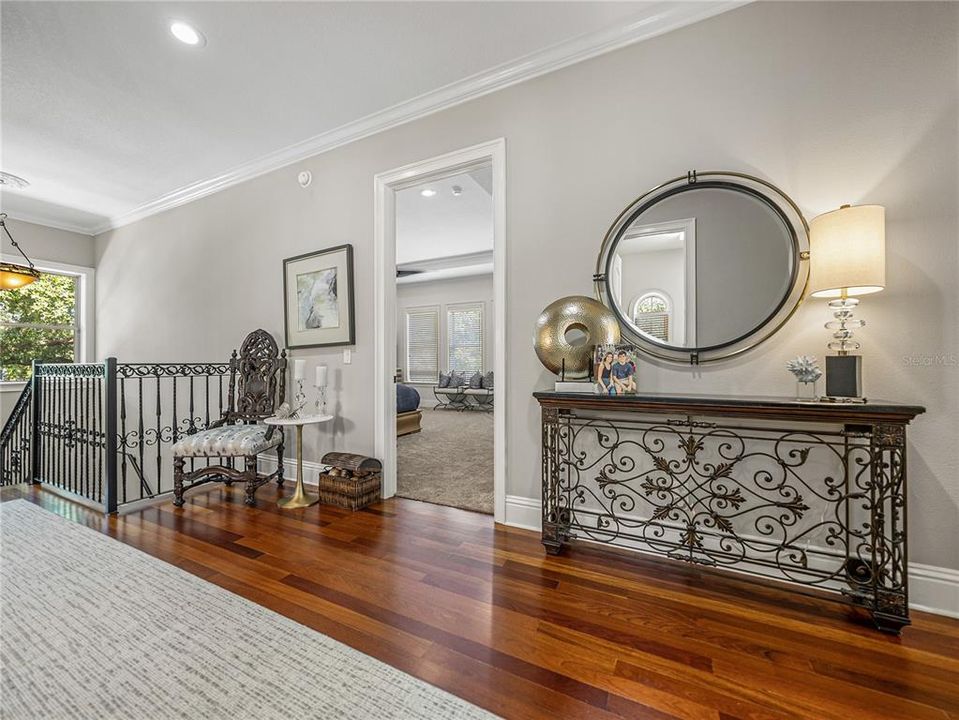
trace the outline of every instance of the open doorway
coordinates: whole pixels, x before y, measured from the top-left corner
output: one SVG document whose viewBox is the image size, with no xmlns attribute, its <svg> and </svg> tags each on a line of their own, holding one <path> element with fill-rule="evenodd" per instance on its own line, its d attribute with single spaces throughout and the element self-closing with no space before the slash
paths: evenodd
<svg viewBox="0 0 959 720">
<path fill-rule="evenodd" d="M 505 511 L 505 292 L 504 143 L 500 140 L 378 175 L 375 180 L 375 207 L 376 358 L 378 378 L 376 398 L 376 453 L 384 462 L 384 497 L 399 496 L 491 514 L 501 522 Z"/>
<path fill-rule="evenodd" d="M 396 192 L 395 212 L 396 292 L 397 496 L 493 514 L 495 374 L 492 368 L 495 342 L 494 325 L 492 167 L 489 161 L 465 172 L 422 182 Z"/>
</svg>

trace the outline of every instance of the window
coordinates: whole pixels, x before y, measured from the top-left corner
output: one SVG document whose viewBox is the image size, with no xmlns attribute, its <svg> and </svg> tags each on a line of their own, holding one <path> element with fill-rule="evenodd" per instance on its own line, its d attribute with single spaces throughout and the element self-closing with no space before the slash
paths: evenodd
<svg viewBox="0 0 959 720">
<path fill-rule="evenodd" d="M 439 307 L 433 307 L 411 308 L 406 312 L 407 380 L 414 383 L 437 383 L 439 371 Z"/>
<path fill-rule="evenodd" d="M 664 342 L 669 342 L 670 320 L 670 312 L 668 302 L 664 296 L 658 293 L 647 293 L 636 302 L 633 313 L 633 323 L 642 332 Z"/>
<path fill-rule="evenodd" d="M 81 289 L 82 275 L 43 272 L 38 280 L 20 289 L 0 292 L 0 382 L 26 381 L 30 379 L 32 361 L 69 363 L 84 360 L 81 350 Z"/>
<path fill-rule="evenodd" d="M 484 329 L 482 304 L 448 305 L 447 318 L 448 368 L 465 374 L 471 374 L 483 371 L 484 361 Z"/>
</svg>

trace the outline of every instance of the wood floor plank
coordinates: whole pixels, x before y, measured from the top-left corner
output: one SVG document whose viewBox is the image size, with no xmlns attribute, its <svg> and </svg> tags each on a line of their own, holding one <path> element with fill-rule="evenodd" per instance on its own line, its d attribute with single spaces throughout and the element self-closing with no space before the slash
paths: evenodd
<svg viewBox="0 0 959 720">
<path fill-rule="evenodd" d="M 679 607 L 691 612 L 719 615 L 731 620 L 762 624 L 777 631 L 790 631 L 821 642 L 842 642 L 865 651 L 898 653 L 903 646 L 928 655 L 930 660 L 945 661 L 959 669 L 959 656 L 942 636 L 934 633 L 936 640 L 930 640 L 921 613 L 916 619 L 913 627 L 900 638 L 878 633 L 865 623 L 852 621 L 846 606 L 831 602 L 820 602 L 804 614 L 781 613 L 773 594 L 769 602 L 756 604 L 752 607 L 744 605 L 738 592 L 733 598 L 706 591 L 711 580 L 703 579 L 703 587 L 694 586 L 688 589 L 677 589 L 652 572 L 638 571 L 631 577 L 621 572 L 610 574 L 605 565 L 585 565 L 573 558 L 545 556 L 541 557 L 494 548 L 492 553 L 502 560 L 511 560 L 533 567 L 541 567 L 567 576 L 567 581 L 575 584 L 584 580 L 592 587 L 608 586 L 615 591 L 611 594 L 624 595 L 639 602 L 657 603 Z M 788 598 L 791 593 L 779 590 L 779 595 Z M 465 547 L 465 551 L 476 554 L 476 548 Z"/>
<path fill-rule="evenodd" d="M 407 500 L 390 500 L 356 513 L 323 505 L 291 512 L 276 507 L 275 500 L 293 489 L 261 488 L 256 509 L 244 506 L 242 487 L 220 487 L 189 495 L 184 509 L 164 504 L 109 518 L 35 485 L 0 488 L 0 501 L 24 499 L 129 544 L 507 718 L 640 718 L 647 720 L 933 720 L 959 717 L 959 621 L 918 612 L 899 640 L 879 634 L 843 606 L 660 560 L 582 545 L 560 558 L 545 555 L 536 533 L 494 525 L 488 516 Z"/>
</svg>

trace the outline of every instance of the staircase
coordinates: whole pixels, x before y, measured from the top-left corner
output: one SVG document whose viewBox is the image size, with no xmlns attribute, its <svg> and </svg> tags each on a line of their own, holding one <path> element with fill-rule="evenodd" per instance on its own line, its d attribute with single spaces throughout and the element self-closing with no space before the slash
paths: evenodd
<svg viewBox="0 0 959 720">
<path fill-rule="evenodd" d="M 23 388 L 11 413 L 0 432 L 0 487 L 30 482 L 30 454 L 32 427 L 32 407 L 31 402 L 32 384 L 28 383 Z"/>
</svg>

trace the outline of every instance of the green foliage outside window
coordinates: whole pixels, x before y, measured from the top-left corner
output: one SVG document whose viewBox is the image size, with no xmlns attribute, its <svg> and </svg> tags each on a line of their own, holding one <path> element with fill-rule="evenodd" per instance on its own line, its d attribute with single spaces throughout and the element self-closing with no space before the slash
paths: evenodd
<svg viewBox="0 0 959 720">
<path fill-rule="evenodd" d="M 75 362 L 75 352 L 77 297 L 77 277 L 45 273 L 37 281 L 16 290 L 0 291 L 0 381 L 16 381 L 29 380 L 31 373 L 31 364 L 34 359 L 43 362 Z"/>
</svg>

